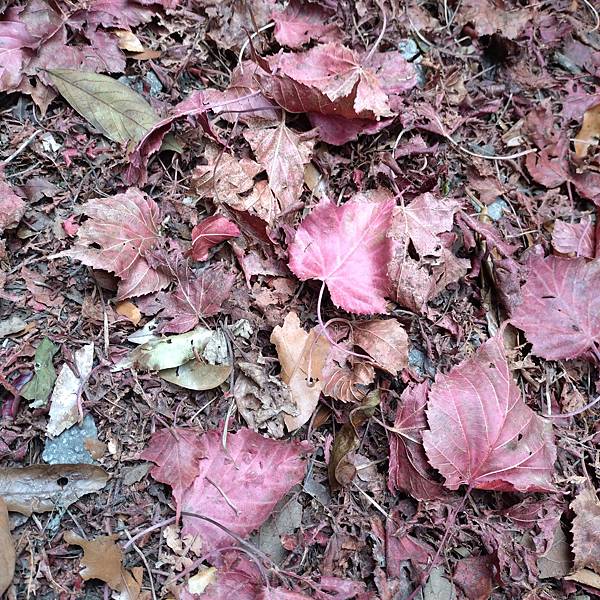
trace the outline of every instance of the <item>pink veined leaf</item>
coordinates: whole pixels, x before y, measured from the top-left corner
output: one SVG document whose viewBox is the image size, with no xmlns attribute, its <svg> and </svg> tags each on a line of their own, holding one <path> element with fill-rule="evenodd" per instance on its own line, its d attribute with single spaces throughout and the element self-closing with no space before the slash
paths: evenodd
<svg viewBox="0 0 600 600">
<path fill-rule="evenodd" d="M 152 477 L 159 482 L 168 484 L 172 487 L 177 509 L 177 521 L 181 508 L 181 503 L 183 495 L 193 483 L 198 472 L 199 460 L 204 457 L 203 446 L 197 433 L 190 429 L 174 428 L 158 430 L 154 433 L 147 448 L 141 454 L 139 458 L 157 463 L 151 471 Z"/>
<path fill-rule="evenodd" d="M 532 344 L 533 353 L 549 360 L 556 360 L 577 358 L 591 351 L 595 356 L 599 356 L 600 330 L 600 260 L 589 261 L 583 258 L 572 259 L 550 256 L 546 258 L 535 256 L 530 260 L 526 283 L 521 289 L 521 302 L 514 310 L 511 316 L 511 323 L 524 331 L 528 341 Z"/>
<path fill-rule="evenodd" d="M 576 257 L 594 258 L 595 251 L 594 244 L 594 226 L 589 218 L 578 223 L 569 223 L 559 220 L 555 220 L 552 238 L 552 245 L 556 251 L 565 254 L 575 254 Z"/>
<path fill-rule="evenodd" d="M 159 208 L 155 202 L 137 188 L 129 188 L 127 192 L 109 197 L 90 200 L 83 208 L 83 213 L 90 218 L 78 229 L 76 245 L 72 249 L 57 255 L 71 257 L 90 267 L 111 272 L 121 279 L 118 288 L 117 300 L 143 295 L 162 289 L 168 285 L 169 279 L 165 274 L 151 267 L 145 257 L 162 239 L 159 231 L 161 219 Z"/>
<path fill-rule="evenodd" d="M 302 140 L 300 136 L 286 126 L 283 120 L 278 127 L 263 129 L 245 129 L 244 136 L 249 143 L 258 161 L 267 172 L 270 188 L 280 204 L 280 212 L 284 212 L 298 202 L 301 195 L 304 181 L 304 165 L 308 163 L 312 155 L 314 141 Z"/>
<path fill-rule="evenodd" d="M 193 228 L 192 233 L 192 246 L 188 254 L 196 260 L 203 261 L 207 259 L 209 254 L 209 250 L 214 246 L 226 240 L 238 237 L 241 233 L 237 225 L 223 216 L 219 215 L 214 215 L 205 219 Z"/>
<path fill-rule="evenodd" d="M 444 493 L 442 485 L 435 480 L 426 456 L 422 441 L 422 433 L 427 427 L 425 408 L 427 402 L 428 384 L 424 382 L 411 387 L 407 387 L 403 392 L 398 407 L 394 424 L 395 432 L 391 433 L 390 442 L 388 486 L 391 491 L 401 490 L 419 500 L 429 500 L 441 497 Z"/>
<path fill-rule="evenodd" d="M 464 484 L 477 489 L 529 492 L 553 490 L 552 479 L 556 450 L 551 424 L 536 414 L 525 404 L 511 375 L 505 354 L 501 336 L 497 335 L 483 344 L 472 357 L 465 360 L 446 374 L 438 374 L 430 392 L 426 413 L 429 429 L 422 434 L 425 450 L 430 463 L 445 479 L 445 486 L 453 490 Z"/>
<path fill-rule="evenodd" d="M 0 20 L 0 91 L 13 90 L 18 86 L 23 76 L 23 66 L 30 59 L 32 49 L 39 43 L 39 39 L 32 35 L 19 15 L 24 11 L 24 7 L 13 6 L 8 8 Z"/>
<path fill-rule="evenodd" d="M 184 333 L 192 329 L 205 317 L 213 316 L 219 312 L 222 304 L 228 297 L 235 281 L 235 274 L 226 271 L 221 267 L 215 267 L 203 271 L 197 274 L 186 268 L 176 275 L 177 286 L 173 292 L 159 294 L 158 302 L 164 309 L 161 313 L 160 317 L 171 319 L 161 328 L 160 332 Z"/>
<path fill-rule="evenodd" d="M 374 72 L 362 65 L 358 56 L 351 50 L 338 43 L 319 44 L 306 52 L 278 54 L 270 60 L 270 75 L 260 78 L 263 90 L 281 106 L 290 112 L 301 113 L 317 113 L 340 116 L 349 119 L 366 118 L 375 120 L 393 115 L 387 95 Z"/>
<path fill-rule="evenodd" d="M 350 119 L 333 115 L 327 115 L 314 112 L 310 112 L 308 116 L 312 126 L 316 128 L 318 132 L 319 139 L 331 145 L 342 145 L 350 141 L 357 139 L 358 135 L 365 134 L 372 135 L 387 127 L 393 122 L 393 118 L 383 119 L 376 121 L 369 119 Z"/>
<path fill-rule="evenodd" d="M 0 237 L 4 230 L 16 227 L 19 223 L 24 214 L 26 209 L 26 205 L 22 198 L 16 195 L 11 186 L 5 181 L 2 169 L 0 169 Z"/>
<path fill-rule="evenodd" d="M 300 0 L 292 0 L 283 11 L 273 11 L 272 18 L 275 23 L 274 36 L 280 45 L 297 49 L 311 40 L 322 42 L 333 42 L 342 39 L 342 32 L 336 24 L 326 22 L 333 16 L 333 11 L 317 4 L 300 2 Z"/>
<path fill-rule="evenodd" d="M 302 480 L 305 472 L 305 463 L 302 456 L 312 449 L 307 443 L 285 442 L 266 438 L 245 427 L 236 433 L 227 435 L 227 450 L 223 449 L 221 432 L 208 431 L 198 438 L 199 451 L 202 455 L 193 484 L 184 493 L 178 508 L 182 512 L 192 512 L 212 519 L 242 537 L 257 529 L 268 518 L 276 504 L 291 488 Z M 184 515 L 184 532 L 201 536 L 205 552 L 218 547 L 235 545 L 235 540 L 221 529 L 204 520 Z"/>
<path fill-rule="evenodd" d="M 300 280 L 317 279 L 325 282 L 335 305 L 347 311 L 362 314 L 382 313 L 386 311 L 385 297 L 389 290 L 387 267 L 391 254 L 391 241 L 386 235 L 391 223 L 392 212 L 395 204 L 393 200 L 378 202 L 360 202 L 355 200 L 339 206 L 330 203 L 317 205 L 308 217 L 303 220 L 289 249 L 289 267 Z"/>
</svg>

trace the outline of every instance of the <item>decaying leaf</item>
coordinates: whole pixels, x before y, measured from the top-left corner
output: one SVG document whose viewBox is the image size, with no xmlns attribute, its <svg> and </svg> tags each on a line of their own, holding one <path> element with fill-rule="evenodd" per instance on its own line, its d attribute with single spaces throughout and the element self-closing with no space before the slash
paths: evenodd
<svg viewBox="0 0 600 600">
<path fill-rule="evenodd" d="M 98 579 L 106 583 L 114 590 L 122 593 L 119 598 L 123 600 L 137 600 L 140 595 L 143 573 L 143 567 L 137 567 L 129 571 L 122 566 L 123 556 L 122 551 L 116 542 L 116 535 L 98 537 L 92 540 L 87 540 L 70 531 L 64 534 L 64 539 L 68 544 L 80 546 L 84 552 L 81 562 L 83 569 L 79 572 L 83 580 Z"/>
<path fill-rule="evenodd" d="M 94 344 L 91 343 L 79 349 L 74 353 L 76 373 L 65 363 L 62 367 L 55 384 L 50 401 L 49 420 L 46 431 L 49 436 L 55 437 L 76 423 L 79 419 L 79 401 L 84 386 L 92 371 L 94 354 Z"/>
<path fill-rule="evenodd" d="M 481 345 L 474 356 L 465 360 L 446 374 L 438 374 L 430 392 L 426 413 L 429 429 L 423 432 L 423 442 L 429 463 L 444 476 L 446 488 L 457 489 L 461 484 L 475 488 L 503 491 L 545 491 L 554 489 L 552 482 L 556 448 L 551 424 L 533 412 L 521 398 L 521 393 L 512 378 L 505 354 L 501 336 L 497 335 Z"/>
<path fill-rule="evenodd" d="M 368 202 L 350 201 L 340 206 L 323 203 L 314 208 L 310 215 L 303 220 L 289 249 L 289 267 L 301 280 L 318 279 L 325 282 L 335 305 L 348 311 L 363 314 L 382 313 L 386 311 L 385 296 L 389 290 L 387 266 L 391 253 L 391 240 L 385 236 L 390 226 L 394 201 Z"/>
<path fill-rule="evenodd" d="M 547 257 L 533 256 L 528 265 L 529 271 L 526 283 L 521 289 L 521 301 L 511 315 L 511 323 L 524 331 L 528 341 L 532 344 L 532 351 L 537 355 L 550 360 L 560 360 L 580 357 L 591 351 L 594 355 L 598 355 L 600 340 L 600 296 L 597 292 L 600 284 L 600 260 L 587 261 L 583 258 L 570 259 L 551 256 Z"/>
<path fill-rule="evenodd" d="M 600 504 L 595 488 L 590 484 L 586 484 L 571 504 L 571 508 L 575 513 L 572 526 L 572 548 L 575 560 L 574 565 L 574 570 L 591 569 L 600 575 Z"/>
<path fill-rule="evenodd" d="M 236 224 L 221 215 L 214 215 L 205 219 L 193 228 L 192 233 L 192 246 L 190 250 L 190 256 L 196 260 L 203 261 L 208 258 L 208 251 L 214 246 L 226 240 L 234 238 L 240 235 L 240 231 Z"/>
<path fill-rule="evenodd" d="M 133 302 L 129 301 L 123 301 L 116 304 L 115 308 L 115 312 L 120 315 L 126 318 L 134 325 L 138 324 L 142 317 L 141 313 L 139 309 Z"/>
<path fill-rule="evenodd" d="M 281 378 L 289 386 L 292 398 L 298 409 L 298 415 L 285 415 L 284 420 L 289 432 L 299 428 L 309 420 L 317 406 L 320 394 L 323 387 L 322 372 L 331 345 L 324 336 L 319 336 L 314 328 L 309 334 L 301 327 L 299 319 L 296 313 L 291 311 L 286 317 L 282 326 L 276 326 L 272 333 L 270 340 L 276 347 L 279 360 L 281 364 Z"/>
<path fill-rule="evenodd" d="M 143 295 L 162 289 L 168 285 L 169 279 L 164 273 L 152 268 L 144 257 L 151 250 L 155 248 L 161 238 L 159 231 L 161 219 L 158 205 L 144 193 L 135 188 L 129 188 L 125 194 L 117 194 L 111 197 L 91 200 L 83 208 L 83 213 L 90 218 L 79 228 L 77 243 L 72 249 L 58 255 L 71 257 L 93 268 L 108 271 L 120 278 L 117 300 Z"/>
<path fill-rule="evenodd" d="M 584 114 L 581 129 L 575 137 L 574 146 L 575 144 L 575 154 L 579 157 L 585 157 L 589 153 L 590 147 L 597 144 L 600 137 L 600 104 L 598 104 L 588 109 Z"/>
<path fill-rule="evenodd" d="M 28 516 L 35 512 L 47 512 L 62 508 L 66 508 L 83 496 L 101 490 L 108 480 L 108 474 L 100 467 L 88 464 L 72 465 L 47 465 L 41 464 L 20 468 L 0 468 L 0 496 L 5 502 L 9 511 L 14 511 Z"/>
<path fill-rule="evenodd" d="M 16 554 L 14 544 L 11 534 L 7 507 L 5 502 L 0 495 L 0 597 L 10 586 L 14 577 Z"/>
<path fill-rule="evenodd" d="M 56 380 L 56 372 L 53 365 L 53 357 L 59 349 L 49 338 L 44 337 L 36 349 L 34 360 L 34 375 L 32 380 L 21 390 L 21 395 L 25 398 L 31 401 L 30 406 L 33 408 L 44 406 L 47 402 L 49 396 Z"/>
<path fill-rule="evenodd" d="M 52 82 L 70 105 L 103 134 L 113 141 L 123 143 L 130 141 L 138 142 L 155 123 L 159 121 L 158 116 L 144 98 L 123 84 L 105 75 L 68 69 L 54 69 L 49 71 Z"/>
<path fill-rule="evenodd" d="M 391 319 L 389 320 L 381 320 L 359 321 L 353 325 L 353 332 L 354 342 L 369 354 L 378 366 L 393 375 L 408 365 L 408 334 L 397 320 Z"/>
<path fill-rule="evenodd" d="M 352 453 L 358 448 L 360 440 L 357 428 L 366 422 L 374 413 L 380 402 L 379 391 L 375 390 L 367 395 L 362 405 L 355 408 L 350 412 L 349 420 L 335 436 L 328 465 L 329 483 L 332 490 L 337 490 L 350 485 L 356 474 L 356 468 L 352 461 Z"/>
<path fill-rule="evenodd" d="M 555 220 L 552 236 L 552 244 L 555 250 L 563 254 L 573 254 L 578 257 L 594 258 L 595 251 L 594 242 L 594 225 L 589 218 L 578 223 L 570 223 L 560 220 Z"/>
<path fill-rule="evenodd" d="M 161 378 L 169 382 L 184 388 L 199 391 L 214 389 L 226 381 L 230 376 L 232 369 L 232 365 L 216 365 L 200 362 L 196 358 L 175 368 L 161 370 L 159 374 Z"/>
<path fill-rule="evenodd" d="M 10 185 L 5 181 L 3 169 L 0 169 L 0 237 L 6 229 L 10 229 L 16 227 L 19 223 L 25 212 L 26 208 L 25 202 L 15 193 Z"/>
</svg>

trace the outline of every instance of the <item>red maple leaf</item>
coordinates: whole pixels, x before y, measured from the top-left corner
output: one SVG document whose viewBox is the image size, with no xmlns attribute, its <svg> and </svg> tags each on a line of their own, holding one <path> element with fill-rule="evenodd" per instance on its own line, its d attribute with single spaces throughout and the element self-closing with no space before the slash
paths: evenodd
<svg viewBox="0 0 600 600">
<path fill-rule="evenodd" d="M 521 302 L 514 310 L 511 316 L 511 322 L 524 331 L 528 340 L 532 345 L 532 351 L 537 355 L 550 360 L 570 359 L 580 357 L 590 351 L 599 357 L 600 329 L 600 296 L 598 292 L 600 284 L 600 260 L 588 261 L 584 258 L 570 259 L 551 256 L 546 258 L 535 256 L 530 259 L 527 281 L 521 289 Z"/>
<path fill-rule="evenodd" d="M 333 302 L 342 309 L 359 314 L 383 313 L 386 309 L 385 296 L 389 289 L 387 267 L 391 252 L 391 241 L 386 235 L 390 225 L 394 203 L 393 199 L 380 202 L 367 202 L 351 201 L 341 206 L 328 203 L 319 205 L 302 222 L 289 249 L 289 267 L 301 280 L 318 279 L 326 283 Z"/>
<path fill-rule="evenodd" d="M 192 246 L 189 253 L 195 260 L 202 261 L 208 259 L 208 251 L 214 246 L 226 240 L 234 238 L 240 235 L 240 231 L 236 224 L 221 215 L 214 215 L 205 219 L 193 228 L 192 233 Z"/>
<path fill-rule="evenodd" d="M 500 335 L 482 344 L 473 357 L 466 359 L 447 374 L 438 374 L 430 392 L 426 411 L 429 430 L 423 432 L 423 442 L 430 464 L 444 476 L 446 488 L 455 489 L 464 484 L 474 488 L 504 491 L 545 491 L 554 489 L 551 482 L 556 451 L 551 424 L 537 415 L 525 404 L 511 376 Z"/>
</svg>

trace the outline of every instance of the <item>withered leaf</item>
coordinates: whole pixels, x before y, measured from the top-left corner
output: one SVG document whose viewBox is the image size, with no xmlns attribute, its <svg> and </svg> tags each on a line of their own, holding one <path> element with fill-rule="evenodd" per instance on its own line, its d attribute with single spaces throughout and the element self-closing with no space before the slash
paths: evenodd
<svg viewBox="0 0 600 600">
<path fill-rule="evenodd" d="M 0 597 L 6 591 L 11 584 L 14 576 L 15 563 L 16 555 L 13 541 L 11 537 L 7 506 L 3 499 L 0 496 Z"/>
<path fill-rule="evenodd" d="M 52 82 L 72 107 L 110 140 L 121 143 L 131 141 L 138 142 L 160 118 L 142 96 L 108 76 L 68 69 L 55 69 L 49 71 Z"/>
<path fill-rule="evenodd" d="M 159 371 L 159 376 L 169 382 L 184 388 L 198 391 L 214 389 L 226 381 L 230 374 L 232 369 L 232 365 L 215 365 L 199 362 L 196 358 L 178 367 Z"/>
<path fill-rule="evenodd" d="M 0 468 L 0 496 L 5 502 L 9 511 L 17 512 L 29 516 L 34 512 L 48 512 L 60 508 L 66 508 L 85 495 L 97 492 L 105 486 L 108 480 L 108 474 L 100 467 L 88 464 L 62 465 L 50 465 L 41 464 L 20 468 Z"/>
</svg>

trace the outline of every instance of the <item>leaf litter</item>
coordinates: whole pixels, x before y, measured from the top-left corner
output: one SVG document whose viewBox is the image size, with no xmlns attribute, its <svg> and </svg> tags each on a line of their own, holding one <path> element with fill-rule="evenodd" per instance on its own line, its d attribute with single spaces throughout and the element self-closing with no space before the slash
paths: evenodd
<svg viewBox="0 0 600 600">
<path fill-rule="evenodd" d="M 6 92 L 0 135 L 0 387 L 0 498 L 17 517 L 0 515 L 1 586 L 14 596 L 71 590 L 123 597 L 224 598 L 564 598 L 598 594 L 597 400 L 598 394 L 597 270 L 600 169 L 598 164 L 597 15 L 590 3 L 372 2 L 345 3 L 267 0 L 183 3 L 177 0 L 74 3 L 10 2 L 0 10 L 0 91 Z M 69 438 L 69 464 L 54 464 L 48 449 Z M 84 548 L 81 573 L 65 555 L 67 542 Z M 37 540 L 25 559 L 23 539 Z M 94 439 L 81 432 L 94 422 Z"/>
</svg>

